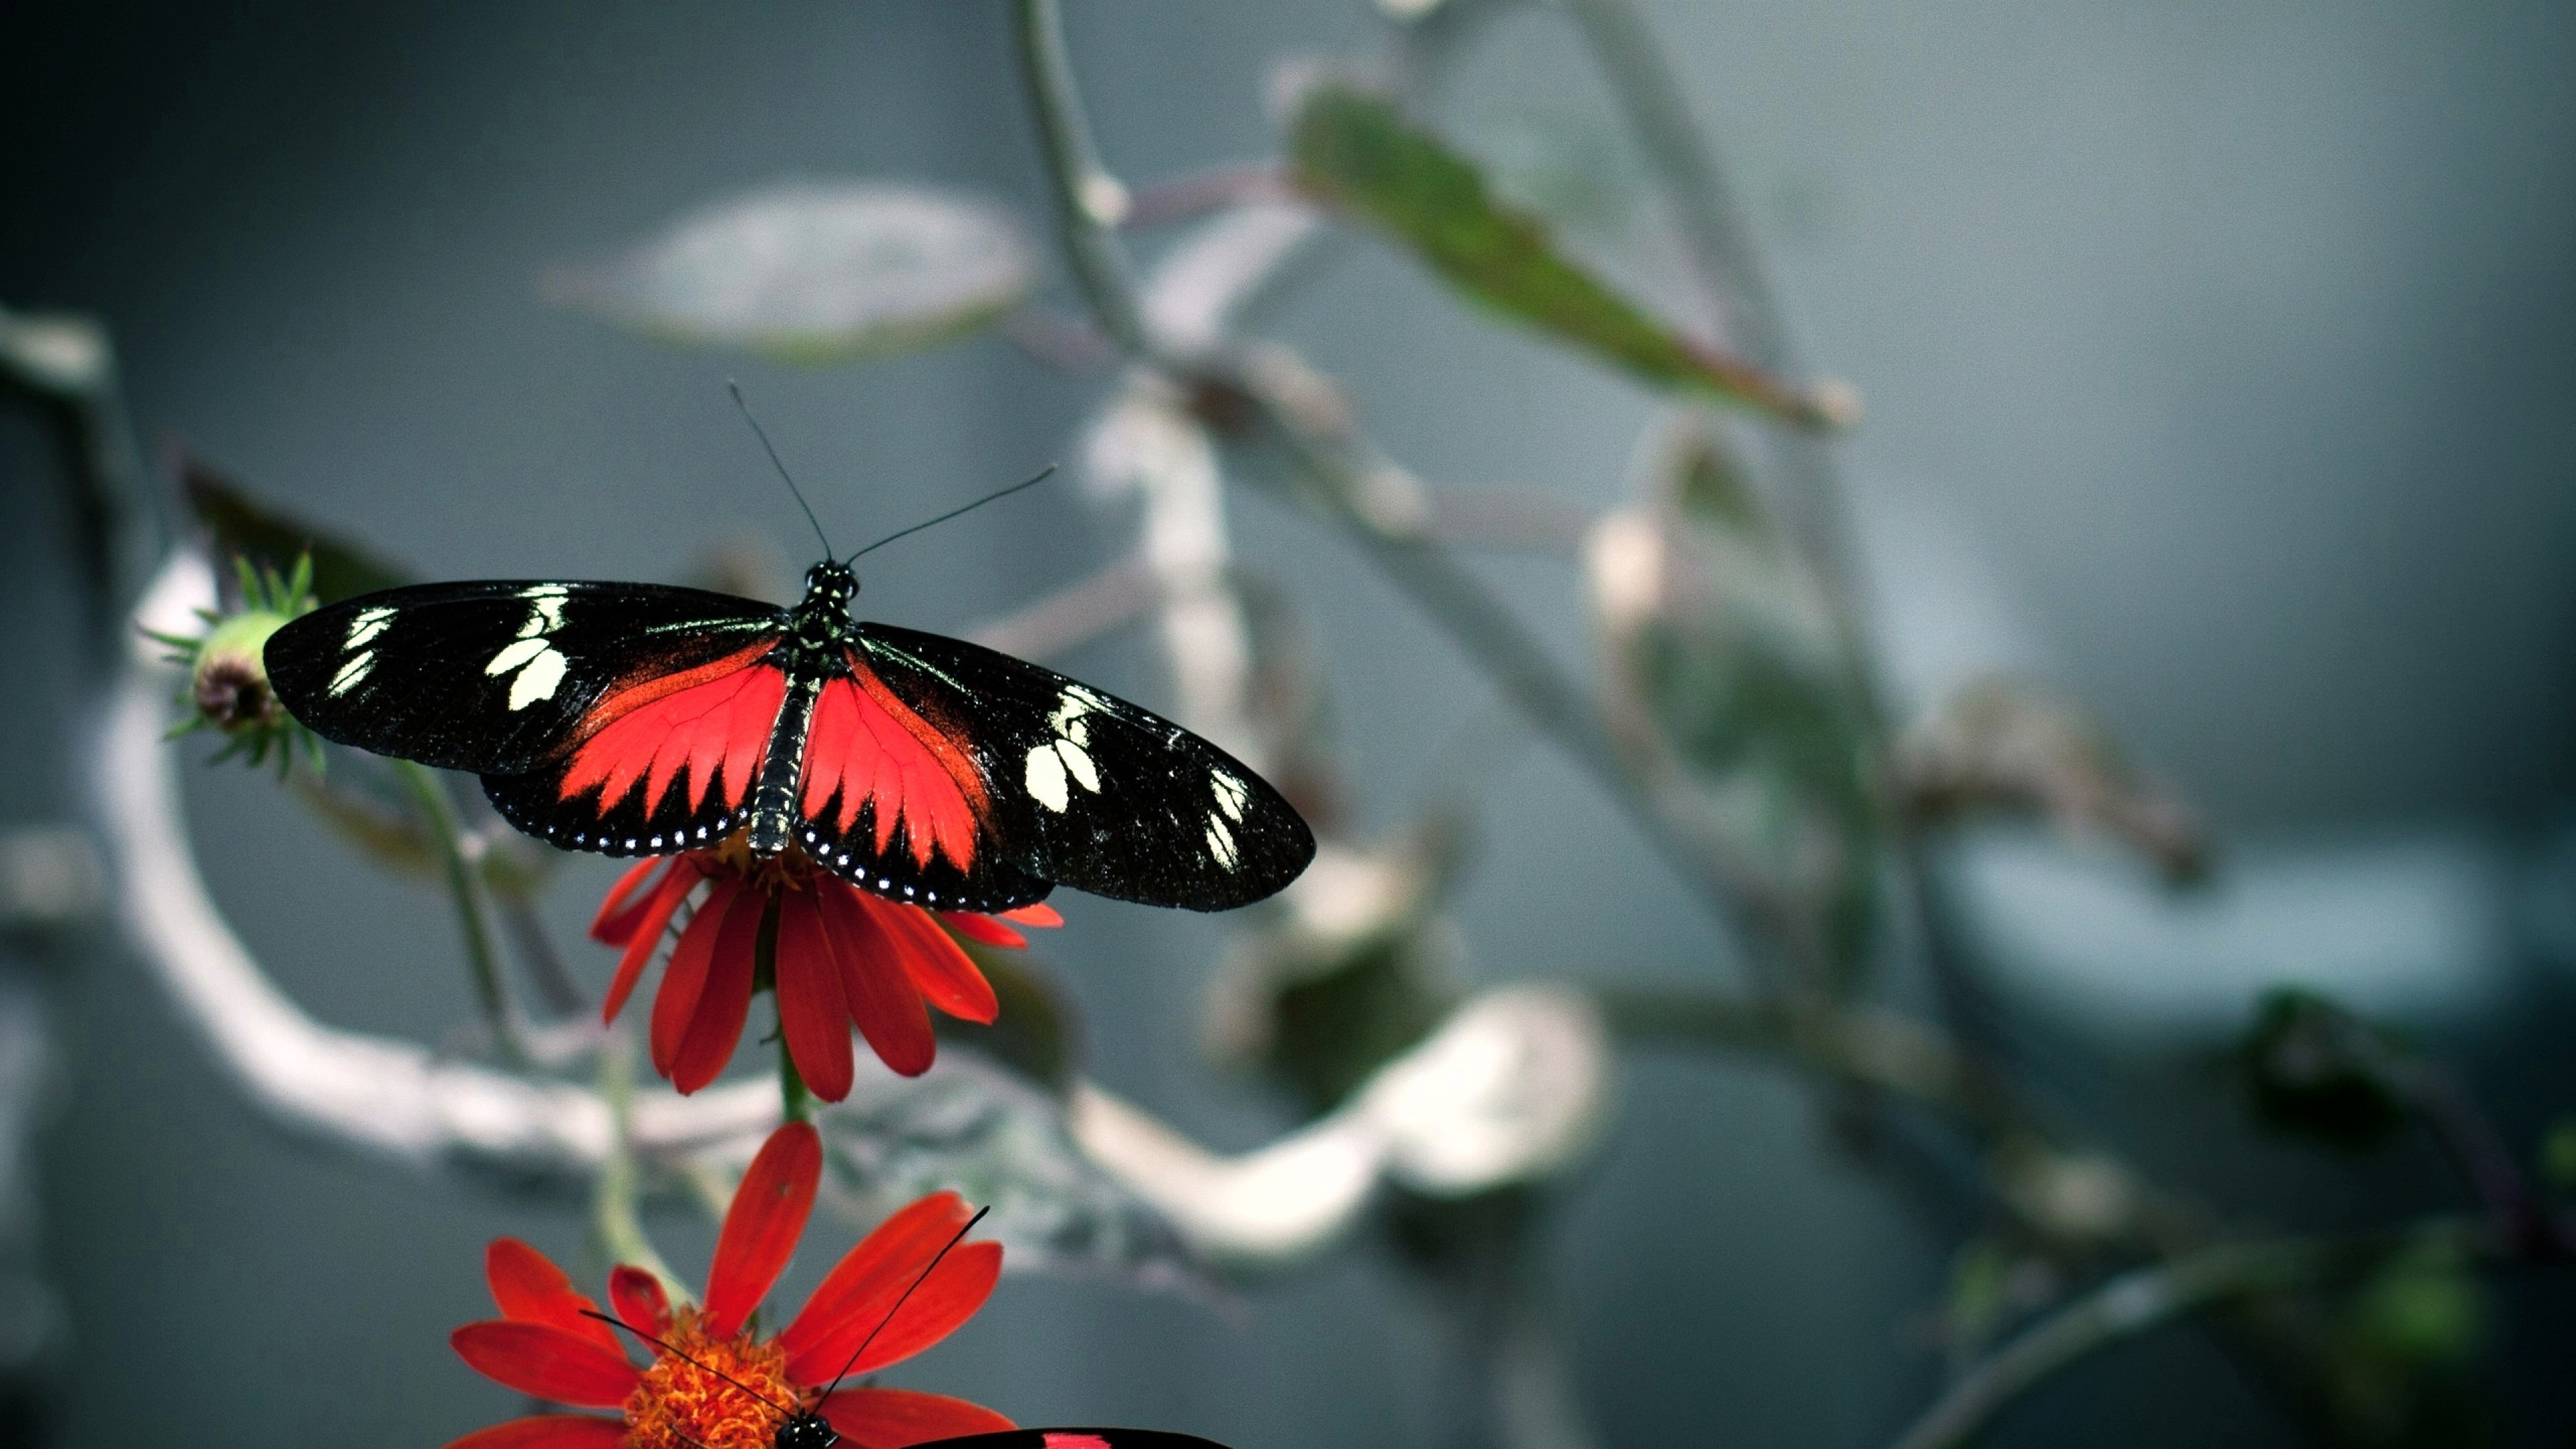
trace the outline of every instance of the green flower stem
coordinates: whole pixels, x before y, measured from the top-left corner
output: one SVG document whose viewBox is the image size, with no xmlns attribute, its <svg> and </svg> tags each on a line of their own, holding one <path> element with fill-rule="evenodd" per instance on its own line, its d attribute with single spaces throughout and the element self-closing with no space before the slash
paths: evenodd
<svg viewBox="0 0 2576 1449">
<path fill-rule="evenodd" d="M 803 1080 L 785 1040 L 782 1021 L 779 1043 L 779 1072 L 784 1120 L 811 1122 L 815 1107 L 814 1098 Z"/>
<path fill-rule="evenodd" d="M 629 1032 L 621 1028 L 612 1035 L 600 1059 L 598 1087 L 611 1115 L 611 1141 L 593 1192 L 593 1230 L 608 1261 L 641 1267 L 658 1278 L 675 1303 L 693 1301 L 687 1286 L 668 1268 L 650 1242 L 640 1218 L 640 1177 L 633 1153 L 630 1124 L 634 1083 L 634 1043 Z"/>
<path fill-rule="evenodd" d="M 456 911 L 478 1000 L 501 1055 L 514 1063 L 528 1060 L 525 1036 L 508 995 L 482 902 L 479 877 L 466 856 L 459 822 L 442 782 L 428 769 L 410 761 L 394 760 L 390 763 L 425 818 Z"/>
</svg>

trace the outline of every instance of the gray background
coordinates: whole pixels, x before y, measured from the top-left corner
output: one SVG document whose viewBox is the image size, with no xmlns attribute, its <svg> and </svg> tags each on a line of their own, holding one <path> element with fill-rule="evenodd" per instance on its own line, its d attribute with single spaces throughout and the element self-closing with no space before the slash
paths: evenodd
<svg viewBox="0 0 2576 1449">
<path fill-rule="evenodd" d="M 1872 517 L 1935 516 L 1969 545 L 2057 674 L 2234 833 L 2307 840 L 2441 826 L 2523 847 L 2549 834 L 2569 797 L 2576 206 L 2576 10 L 2550 3 L 1771 2 L 1653 7 L 1767 234 L 1809 357 L 1861 387 L 1871 414 L 1849 457 Z M 1035 171 L 997 4 L 82 6 L 22 0 L 0 16 L 0 300 L 98 311 L 115 327 L 140 428 L 184 437 L 267 493 L 438 575 L 676 576 L 717 536 L 751 532 L 802 558 L 802 526 L 729 415 L 718 382 L 739 371 L 832 527 L 883 530 L 1063 455 L 1094 391 L 986 340 L 861 371 L 799 372 L 661 350 L 543 306 L 533 281 L 714 195 L 784 175 L 880 174 L 971 186 L 1034 207 Z M 72 1322 L 62 1441 L 436 1444 L 513 1407 L 445 1351 L 446 1328 L 481 1314 L 480 1242 L 508 1230 L 579 1262 L 576 1218 L 355 1167 L 274 1138 L 223 1092 L 139 972 L 112 957 L 58 978 L 66 1079 L 43 1157 L 51 1250 Z M 1599 1177 L 1567 1203 L 1564 1257 L 1588 1397 L 1609 1442 L 1875 1443 L 1930 1385 L 1906 1326 L 1940 1281 L 1938 1247 L 1822 1144 L 1796 1093 L 1747 1069 L 1640 1064 Z M 1012 1279 L 972 1328 L 901 1374 L 1035 1421 L 1128 1421 L 1197 1429 L 1249 1449 L 1425 1439 L 1413 1305 L 1365 1262 L 1347 1262 L 1219 1311 L 1097 1283 Z M 1646 398 L 1448 304 L 1402 262 L 1354 247 L 1281 325 L 1351 386 L 1380 440 L 1429 477 L 1614 498 Z M 198 771 L 191 797 L 208 874 L 247 939 L 307 1007 L 334 1023 L 437 1037 L 471 1010 L 437 901 L 344 858 L 259 781 Z M 1483 973 L 1702 971 L 1715 945 L 1633 839 L 1554 759 L 1531 752 L 1498 790 L 1462 916 Z M 1113 164 L 1133 180 L 1260 154 L 1270 62 L 1365 43 L 1371 21 L 1354 0 L 1222 6 L 1097 0 L 1074 7 L 1072 42 Z M 1330 648 L 1339 714 L 1376 824 L 1392 824 L 1482 687 L 1368 575 L 1302 524 L 1256 502 L 1237 511 L 1249 557 L 1302 587 Z M 1195 1007 L 1212 929 L 1085 899 L 1053 952 L 1088 1007 L 1100 1077 L 1218 1143 L 1249 1146 L 1277 1119 L 1197 1061 Z M 1054 487 L 889 552 L 867 580 L 874 617 L 959 629 L 1101 564 L 1118 531 Z M 2214 1352 L 2182 1333 L 2090 1370 L 2019 1424 L 2011 1441 L 2167 1442 L 2203 1412 L 2253 1443 L 2279 1430 Z M 1553 17 L 1509 21 L 1456 81 L 1451 116 L 1504 136 L 1601 126 L 1595 84 Z M 58 528 L 25 427 L 12 423 L 0 515 L 0 597 L 40 702 L 65 698 Z M 2177 1067 L 2039 1030 L 2065 1094 L 2157 1165 L 2210 1174 L 2217 1114 L 2145 1109 Z M 2526 1131 L 2563 1092 L 2563 988 L 2537 965 L 2502 1011 L 2450 1029 Z M 22 709 L 0 800 L 11 819 L 64 814 L 62 714 Z M 2537 1404 L 2565 1303 L 2521 1290 L 2500 1372 Z M 1492 571 L 1558 639 L 1580 638 L 1569 571 L 1523 562 Z M 2245 1152 L 2240 1187 L 2287 1214 L 2354 1179 Z M 1136 639 L 1087 647 L 1068 667 L 1151 701 L 1162 687 Z M 673 1260 L 702 1263 L 707 1233 L 670 1222 Z"/>
</svg>

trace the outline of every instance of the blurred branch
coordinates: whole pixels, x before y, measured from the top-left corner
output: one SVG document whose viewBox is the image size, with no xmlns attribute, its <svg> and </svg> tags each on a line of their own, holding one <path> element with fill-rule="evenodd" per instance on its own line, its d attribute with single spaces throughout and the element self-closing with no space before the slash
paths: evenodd
<svg viewBox="0 0 2576 1449">
<path fill-rule="evenodd" d="M 1147 186 L 1135 192 L 1121 224 L 1130 230 L 1167 225 L 1252 202 L 1274 202 L 1290 199 L 1294 194 L 1276 168 L 1268 163 L 1250 163 L 1204 171 Z"/>
<path fill-rule="evenodd" d="M 2480 1226 L 2442 1219 L 2395 1233 L 2349 1238 L 2310 1238 L 2216 1246 L 2120 1275 L 2056 1310 L 1964 1374 L 1895 1441 L 1894 1449 L 1959 1449 L 1989 1427 L 1998 1415 L 2028 1391 L 2074 1363 L 2181 1317 L 2227 1302 L 2349 1279 L 2396 1253 L 2432 1248 L 2491 1258 L 2495 1245 Z"/>
<path fill-rule="evenodd" d="M 1111 231 L 1125 220 L 1131 204 L 1126 188 L 1099 162 L 1067 54 L 1058 0 L 1018 0 L 1014 7 L 1019 60 L 1048 162 L 1047 169 L 1070 268 L 1097 321 L 1120 350 L 1134 356 L 1147 353 L 1150 347 L 1125 255 Z"/>
</svg>

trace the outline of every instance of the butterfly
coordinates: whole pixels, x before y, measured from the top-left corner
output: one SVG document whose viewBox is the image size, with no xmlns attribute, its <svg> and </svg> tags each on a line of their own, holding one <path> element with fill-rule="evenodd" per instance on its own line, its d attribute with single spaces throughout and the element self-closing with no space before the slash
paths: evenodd
<svg viewBox="0 0 2576 1449">
<path fill-rule="evenodd" d="M 1273 895 L 1302 873 L 1316 849 L 1306 822 L 1266 781 L 1212 743 L 1145 709 L 1051 671 L 966 641 L 852 618 L 860 587 L 853 556 L 814 564 L 792 609 L 702 590 L 631 583 L 527 581 L 422 584 L 345 599 L 293 619 L 268 639 L 264 663 L 277 699 L 303 724 L 331 742 L 479 775 L 487 797 L 514 827 L 560 847 L 621 857 L 713 848 L 736 836 L 760 859 L 795 850 L 862 889 L 936 910 L 994 912 L 1037 902 L 1059 884 L 1122 900 L 1213 912 Z"/>
</svg>

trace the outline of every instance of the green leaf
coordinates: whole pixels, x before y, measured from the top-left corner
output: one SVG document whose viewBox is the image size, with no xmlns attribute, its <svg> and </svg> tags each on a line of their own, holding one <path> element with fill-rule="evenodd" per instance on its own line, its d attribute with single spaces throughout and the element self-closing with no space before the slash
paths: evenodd
<svg viewBox="0 0 2576 1449">
<path fill-rule="evenodd" d="M 1080 1030 L 1073 1008 L 1045 970 L 1023 951 L 992 948 L 960 936 L 955 938 L 994 989 L 1000 1009 L 992 1024 L 980 1024 L 940 1014 L 934 1016 L 935 1029 L 943 1046 L 952 1042 L 981 1052 L 1059 1093 L 1071 1086 L 1079 1064 Z"/>
<path fill-rule="evenodd" d="M 1558 251 L 1542 221 L 1496 196 L 1475 164 L 1429 133 L 1410 125 L 1388 99 L 1343 81 L 1324 79 L 1303 92 L 1291 121 L 1288 148 L 1292 178 L 1308 197 L 1371 226 L 1407 248 L 1453 288 L 1500 314 L 1550 333 L 1656 386 L 1701 393 L 1755 408 L 1801 425 L 1828 426 L 1845 421 L 1834 403 L 1786 385 L 1742 360 L 1677 333 L 1612 291 Z"/>
<path fill-rule="evenodd" d="M 216 555 L 291 580 L 309 557 L 309 579 L 313 596 L 322 604 L 411 582 L 408 572 L 290 513 L 257 500 L 242 485 L 204 459 L 182 451 L 175 463 L 191 512 L 210 536 Z"/>
<path fill-rule="evenodd" d="M 688 214 L 617 259 L 557 275 L 550 289 L 560 301 L 652 336 L 685 344 L 738 348 L 787 361 L 821 363 L 873 358 L 924 347 L 970 333 L 1018 306 L 1035 286 L 1035 254 L 1013 217 L 987 203 L 924 188 L 876 183 L 782 183 L 723 200 Z"/>
<path fill-rule="evenodd" d="M 1605 708 L 1614 744 L 1678 831 L 1758 875 L 1838 979 L 1848 979 L 1865 958 L 1876 922 L 1878 821 L 1867 771 L 1868 732 L 1842 681 L 1836 637 L 1816 591 L 1716 436 L 1697 420 L 1683 419 L 1649 457 L 1640 504 L 1605 517 L 1585 549 L 1591 594 L 1605 655 Z"/>
<path fill-rule="evenodd" d="M 2405 1122 L 2406 1105 L 2393 1071 L 2400 1058 L 2397 1047 L 2328 998 L 2293 987 L 2269 992 L 2238 1055 L 2257 1122 L 2273 1132 L 2352 1152 L 2368 1152 L 2385 1145 Z"/>
</svg>

